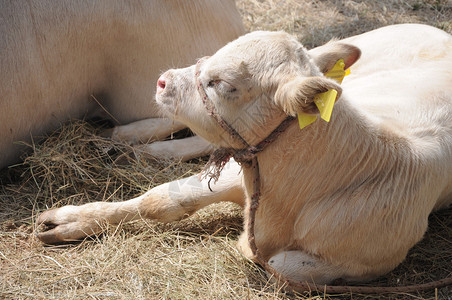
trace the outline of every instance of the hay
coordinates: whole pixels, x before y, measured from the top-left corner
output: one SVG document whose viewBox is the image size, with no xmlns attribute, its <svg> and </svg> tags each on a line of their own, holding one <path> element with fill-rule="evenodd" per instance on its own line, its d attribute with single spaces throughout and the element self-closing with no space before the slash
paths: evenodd
<svg viewBox="0 0 452 300">
<path fill-rule="evenodd" d="M 342 38 L 366 32 L 376 28 L 392 24 L 403 23 L 425 23 L 452 33 L 452 2 L 448 0 L 400 1 L 396 0 L 368 1 L 336 0 L 314 1 L 278 0 L 242 0 L 237 2 L 246 26 L 250 31 L 259 30 L 283 30 L 296 35 L 303 44 L 309 48 L 321 45 L 334 38 Z"/>
<path fill-rule="evenodd" d="M 159 224 L 144 220 L 107 228 L 102 236 L 76 244 L 44 248 L 33 235 L 34 217 L 43 210 L 52 207 L 96 201 L 119 201 L 136 196 L 156 185 L 193 174 L 202 167 L 203 160 L 184 163 L 148 159 L 128 145 L 113 142 L 99 137 L 100 126 L 83 121 L 71 121 L 41 142 L 29 145 L 31 153 L 21 164 L 0 172 L 0 299 L 7 299 L 226 299 L 299 299 L 303 298 L 320 299 L 326 298 L 367 299 L 375 296 L 353 295 L 332 296 L 324 295 L 286 295 L 267 280 L 261 269 L 243 257 L 234 247 L 242 227 L 242 215 L 240 209 L 231 204 L 221 204 L 202 210 L 190 218 L 177 223 Z M 397 1 L 393 0 L 373 1 L 350 1 L 238 0 L 237 3 L 248 29 L 284 30 L 296 34 L 306 46 L 311 47 L 322 44 L 333 37 L 345 37 L 391 23 L 414 22 L 428 23 L 452 33 L 452 1 Z M 432 214 L 428 232 L 423 240 L 409 252 L 406 261 L 392 272 L 369 285 L 395 285 L 427 282 L 452 274 L 452 209 Z M 450 299 L 452 288 L 445 288 L 436 292 L 390 295 L 394 299 Z"/>
</svg>

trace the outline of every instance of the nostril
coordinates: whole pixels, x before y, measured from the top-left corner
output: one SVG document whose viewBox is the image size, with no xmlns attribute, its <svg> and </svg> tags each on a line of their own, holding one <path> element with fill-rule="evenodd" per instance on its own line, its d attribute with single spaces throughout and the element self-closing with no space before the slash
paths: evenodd
<svg viewBox="0 0 452 300">
<path fill-rule="evenodd" d="M 157 82 L 157 92 L 163 92 L 164 88 L 165 90 L 166 85 L 166 81 L 164 77 L 163 78 L 163 74 L 162 77 L 161 75 Z"/>
<path fill-rule="evenodd" d="M 158 82 L 158 86 L 163 89 L 165 88 L 166 84 L 165 80 L 163 79 L 159 79 Z"/>
</svg>

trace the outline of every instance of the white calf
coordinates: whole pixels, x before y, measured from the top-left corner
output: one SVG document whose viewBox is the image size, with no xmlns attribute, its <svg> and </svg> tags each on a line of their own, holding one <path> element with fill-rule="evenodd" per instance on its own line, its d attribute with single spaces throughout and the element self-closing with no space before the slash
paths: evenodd
<svg viewBox="0 0 452 300">
<path fill-rule="evenodd" d="M 452 203 L 452 37 L 436 28 L 420 25 L 398 25 L 387 27 L 307 51 L 294 38 L 284 33 L 257 32 L 246 35 L 222 48 L 213 56 L 199 63 L 199 80 L 219 114 L 251 145 L 260 142 L 289 115 L 299 112 L 317 113 L 312 99 L 320 93 L 335 88 L 340 94 L 330 123 L 319 120 L 300 131 L 296 121 L 263 151 L 257 154 L 261 179 L 261 199 L 255 222 L 256 244 L 263 256 L 277 271 L 294 280 L 328 283 L 337 278 L 355 281 L 370 280 L 393 269 L 404 259 L 408 251 L 425 233 L 430 212 Z M 37 222 L 57 226 L 38 235 L 44 242 L 51 243 L 76 239 L 99 232 L 99 221 L 112 223 L 139 218 L 149 218 L 165 222 L 178 220 L 211 203 L 230 200 L 248 207 L 253 187 L 252 169 L 243 165 L 243 178 L 239 177 L 237 164 L 231 162 L 227 166 L 210 192 L 206 180 L 201 181 L 202 192 L 193 196 L 189 188 L 178 194 L 171 193 L 171 183 L 162 185 L 135 199 L 119 203 L 91 203 L 79 207 L 71 206 L 44 212 Z M 186 124 L 194 131 L 219 147 L 242 148 L 207 112 L 195 86 L 195 66 L 184 69 L 171 70 L 161 76 L 156 101 L 169 115 Z M 346 68 L 353 66 L 341 86 L 323 76 L 340 59 L 344 59 Z M 246 230 L 240 238 L 239 246 L 245 255 L 252 257 Z M 249 221 L 245 213 L 245 224 Z"/>
</svg>

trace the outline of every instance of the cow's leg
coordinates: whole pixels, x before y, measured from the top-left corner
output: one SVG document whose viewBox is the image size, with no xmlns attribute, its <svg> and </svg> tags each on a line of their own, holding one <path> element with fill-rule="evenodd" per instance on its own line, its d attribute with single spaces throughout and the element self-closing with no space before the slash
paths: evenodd
<svg viewBox="0 0 452 300">
<path fill-rule="evenodd" d="M 170 134 L 186 128 L 186 126 L 179 122 L 171 120 L 167 118 L 151 118 L 138 121 L 125 125 L 117 126 L 110 130 L 105 131 L 101 134 L 107 137 L 111 137 L 113 140 L 122 141 L 132 145 L 149 143 L 153 141 L 162 140 L 169 136 Z"/>
<path fill-rule="evenodd" d="M 183 179 L 163 184 L 152 189 L 138 197 L 127 201 L 114 203 L 104 202 L 89 203 L 81 206 L 74 206 L 70 205 L 44 212 L 38 218 L 37 225 L 45 224 L 51 229 L 38 233 L 38 238 L 48 244 L 78 240 L 101 232 L 104 224 L 117 224 L 142 218 L 150 219 L 162 222 L 169 222 L 179 220 L 189 216 L 199 209 L 211 204 L 223 201 L 230 201 L 244 206 L 244 194 L 241 183 L 240 167 L 232 160 L 224 169 L 217 183 L 211 183 L 211 191 L 208 185 L 208 178 L 200 181 L 196 175 Z"/>
<path fill-rule="evenodd" d="M 165 141 L 158 141 L 150 144 L 140 145 L 134 147 L 137 151 L 141 155 L 159 158 L 168 158 L 179 159 L 183 161 L 198 157 L 204 156 L 210 154 L 213 150 L 213 146 L 208 142 L 202 138 L 198 136 L 195 136 L 182 139 L 177 139 Z"/>
<path fill-rule="evenodd" d="M 346 276 L 345 269 L 338 266 L 334 266 L 318 258 L 312 256 L 301 251 L 294 250 L 290 251 L 284 251 L 277 254 L 270 258 L 268 262 L 275 270 L 287 278 L 295 281 L 322 284 L 330 284 L 335 280 L 340 279 L 344 279 L 353 281 L 354 278 Z"/>
</svg>

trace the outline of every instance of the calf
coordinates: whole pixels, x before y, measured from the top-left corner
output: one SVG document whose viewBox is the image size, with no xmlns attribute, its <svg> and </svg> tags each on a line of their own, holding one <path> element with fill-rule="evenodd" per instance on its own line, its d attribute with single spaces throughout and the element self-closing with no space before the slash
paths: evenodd
<svg viewBox="0 0 452 300">
<path fill-rule="evenodd" d="M 241 150 L 244 142 L 233 138 L 205 108 L 203 100 L 210 101 L 218 115 L 236 131 L 248 145 L 256 145 L 263 140 L 284 120 L 299 113 L 317 114 L 318 110 L 313 103 L 314 96 L 334 88 L 339 94 L 330 123 L 319 120 L 301 130 L 295 121 L 261 152 L 256 154 L 260 169 L 260 205 L 255 216 L 255 242 L 261 254 L 274 269 L 290 279 L 324 284 L 340 278 L 352 281 L 370 280 L 393 269 L 405 258 L 408 250 L 422 238 L 426 230 L 430 212 L 450 205 L 452 201 L 452 50 L 452 36 L 437 29 L 422 25 L 398 25 L 383 28 L 308 51 L 290 35 L 280 32 L 254 32 L 240 38 L 221 49 L 212 57 L 202 60 L 195 66 L 166 72 L 160 77 L 156 100 L 164 112 L 189 126 L 192 130 L 220 148 Z M 203 190 L 193 195 L 188 185 L 178 184 L 183 187 L 179 194 L 172 193 L 170 183 L 156 187 L 140 197 L 120 203 L 93 203 L 80 206 L 68 206 L 45 212 L 38 218 L 38 223 L 50 224 L 53 228 L 38 235 L 43 241 L 49 243 L 78 239 L 100 231 L 102 222 L 116 223 L 143 217 L 165 222 L 178 220 L 211 203 L 222 201 L 231 201 L 245 206 L 248 211 L 254 187 L 255 173 L 247 164 L 242 164 L 242 175 L 237 175 L 240 167 L 232 160 L 209 190 L 207 178 L 198 183 Z M 341 86 L 323 75 L 331 69 L 339 59 L 344 59 L 345 68 L 353 67 Z M 247 257 L 255 258 L 249 246 L 247 228 L 238 241 L 238 246 Z M 195 81 L 204 92 L 199 93 Z M 250 221 L 246 212 L 245 225 Z"/>
<path fill-rule="evenodd" d="M 18 160 L 23 146 L 19 146 L 18 141 L 31 142 L 31 136 L 38 137 L 54 129 L 70 119 L 102 114 L 120 124 L 135 123 L 116 127 L 110 134 L 115 138 L 135 144 L 163 138 L 186 126 L 170 120 L 160 118 L 159 109 L 154 100 L 155 86 L 149 83 L 156 81 L 161 71 L 176 65 L 187 65 L 200 56 L 213 53 L 226 43 L 244 33 L 242 22 L 233 0 L 196 0 L 192 1 L 154 0 L 141 2 L 97 0 L 88 2 L 67 0 L 58 1 L 44 0 L 18 0 L 0 2 L 0 118 L 2 125 L 0 132 L 0 169 Z M 187 158 L 203 154 L 210 149 L 208 143 L 199 138 L 192 138 L 182 147 L 171 142 L 141 147 L 157 155 L 166 155 Z"/>
</svg>

